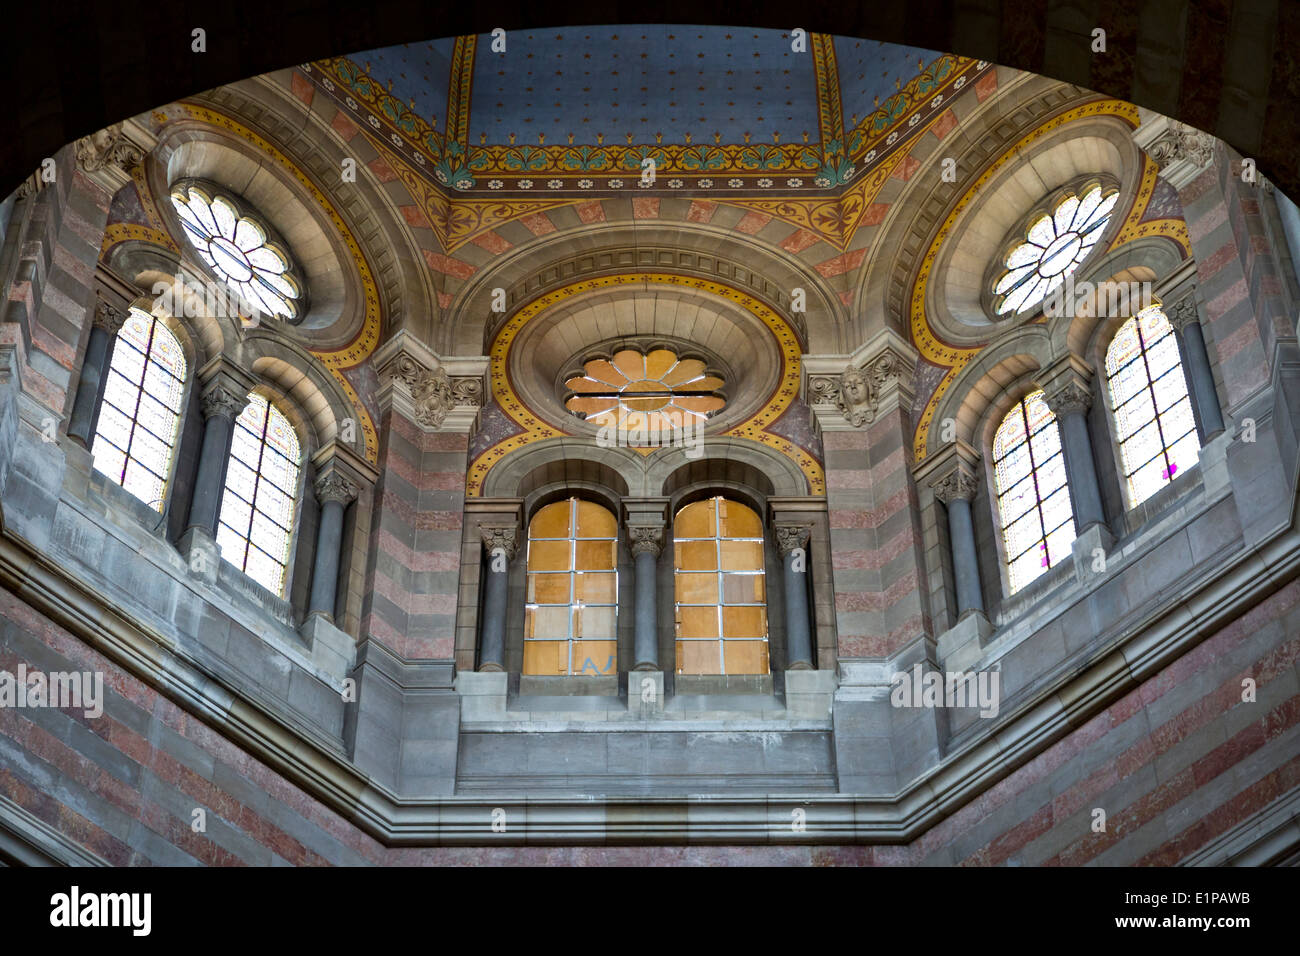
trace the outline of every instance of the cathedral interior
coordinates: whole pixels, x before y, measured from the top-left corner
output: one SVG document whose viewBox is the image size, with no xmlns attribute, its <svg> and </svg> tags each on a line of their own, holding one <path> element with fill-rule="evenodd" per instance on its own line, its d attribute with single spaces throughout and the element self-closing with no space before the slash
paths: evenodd
<svg viewBox="0 0 1300 956">
<path fill-rule="evenodd" d="M 78 865 L 555 863 L 1220 865 L 1300 862 L 1300 348 L 1300 209 L 1254 163 L 1215 135 L 1135 104 L 1036 73 L 912 46 L 795 29 L 620 24 L 458 35 L 313 60 L 166 102 L 63 146 L 0 204 L 0 675 L 49 675 L 44 705 L 24 677 L 0 683 L 0 860 Z M 53 698 L 58 674 L 103 679 L 95 709 Z"/>
</svg>

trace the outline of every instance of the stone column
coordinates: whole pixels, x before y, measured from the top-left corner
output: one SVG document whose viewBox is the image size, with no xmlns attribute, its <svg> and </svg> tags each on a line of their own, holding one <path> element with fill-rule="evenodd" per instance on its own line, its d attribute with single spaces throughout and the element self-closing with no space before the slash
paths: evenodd
<svg viewBox="0 0 1300 956">
<path fill-rule="evenodd" d="M 807 579 L 809 563 L 808 546 L 811 528 L 803 525 L 778 525 L 774 529 L 778 549 L 782 557 L 786 620 L 787 670 L 810 670 L 813 666 L 813 658 L 808 603 Z"/>
<path fill-rule="evenodd" d="M 985 615 L 971 508 L 971 502 L 976 489 L 975 476 L 963 465 L 959 465 L 931 485 L 937 499 L 945 505 L 948 518 L 950 544 L 959 619 L 973 612 Z"/>
<path fill-rule="evenodd" d="M 1223 432 L 1225 427 L 1195 298 L 1195 286 L 1165 313 L 1177 334 L 1200 429 L 1200 440 L 1203 445 L 1215 436 Z"/>
<path fill-rule="evenodd" d="M 658 654 L 657 597 L 657 562 L 663 546 L 663 527 L 629 526 L 629 543 L 634 562 L 635 585 L 633 670 L 648 671 L 659 671 Z"/>
<path fill-rule="evenodd" d="M 97 303 L 90 336 L 79 375 L 77 389 L 68 425 L 68 436 L 88 449 L 92 446 L 93 431 L 103 383 L 108 371 L 115 339 L 127 317 L 127 311 L 101 299 Z"/>
<path fill-rule="evenodd" d="M 487 553 L 487 576 L 484 592 L 484 607 L 480 633 L 480 653 L 478 670 L 493 672 L 505 671 L 505 635 L 509 564 L 517 553 L 519 533 L 517 526 L 507 527 L 494 527 L 482 526 L 480 530 L 484 548 Z"/>
<path fill-rule="evenodd" d="M 1076 528 L 1079 536 L 1093 526 L 1106 523 L 1086 416 L 1092 401 L 1092 391 L 1081 376 L 1071 374 L 1063 379 L 1053 382 L 1045 392 L 1045 402 L 1056 417 L 1060 431 L 1064 461 Z"/>
<path fill-rule="evenodd" d="M 233 433 L 234 421 L 242 412 L 247 402 L 248 389 L 241 383 L 223 374 L 218 374 L 205 381 L 201 395 L 201 405 L 204 421 L 202 442 L 194 480 L 187 527 L 179 542 L 180 550 L 187 558 L 191 571 L 211 583 L 216 581 L 219 555 L 215 537 Z"/>
<path fill-rule="evenodd" d="M 344 512 L 348 504 L 358 496 L 358 486 L 334 467 L 318 476 L 314 484 L 314 489 L 321 506 L 308 611 L 312 615 L 322 615 L 332 622 L 336 604 L 338 575 L 341 558 Z"/>
</svg>

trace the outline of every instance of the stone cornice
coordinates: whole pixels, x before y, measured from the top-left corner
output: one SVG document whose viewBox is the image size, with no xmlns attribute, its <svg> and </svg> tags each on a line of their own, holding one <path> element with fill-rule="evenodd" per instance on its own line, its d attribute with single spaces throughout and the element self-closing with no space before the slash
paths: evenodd
<svg viewBox="0 0 1300 956">
<path fill-rule="evenodd" d="M 11 532 L 0 533 L 0 584 L 92 648 L 158 691 L 386 846 L 677 844 L 900 844 L 910 842 L 1078 727 L 1300 573 L 1300 534 L 1289 526 L 1188 584 L 1187 593 L 1142 611 L 1141 626 L 1131 626 L 1086 668 L 1060 676 L 1033 697 L 1005 710 L 989 730 L 952 750 L 937 769 L 893 795 L 873 797 L 840 794 L 754 795 L 712 798 L 704 804 L 690 797 L 465 795 L 416 799 L 400 797 L 351 764 L 337 746 L 289 724 L 266 704 L 241 696 L 222 676 L 205 671 L 149 624 L 118 611 L 69 572 Z M 806 829 L 798 833 L 770 825 L 773 818 L 787 819 L 797 806 L 805 809 Z M 491 832 L 491 810 L 502 806 L 515 823 L 504 833 Z"/>
</svg>

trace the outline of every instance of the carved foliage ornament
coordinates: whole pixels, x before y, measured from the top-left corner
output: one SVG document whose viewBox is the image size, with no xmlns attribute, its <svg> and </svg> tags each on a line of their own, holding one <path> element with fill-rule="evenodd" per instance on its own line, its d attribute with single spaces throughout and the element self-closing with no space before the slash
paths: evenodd
<svg viewBox="0 0 1300 956">
<path fill-rule="evenodd" d="M 809 540 L 811 530 L 809 526 L 797 525 L 776 525 L 774 530 L 778 551 L 784 557 L 799 548 L 805 548 Z"/>
<path fill-rule="evenodd" d="M 1051 394 L 1044 397 L 1045 402 L 1054 415 L 1058 417 L 1075 412 L 1084 412 L 1089 408 L 1092 402 L 1092 394 L 1089 388 L 1077 381 L 1070 381 L 1058 388 Z"/>
<path fill-rule="evenodd" d="M 1199 322 L 1199 314 L 1195 298 L 1194 292 L 1190 292 L 1179 300 L 1170 308 L 1166 310 L 1166 316 L 1174 328 L 1181 332 L 1190 324 Z"/>
<path fill-rule="evenodd" d="M 314 488 L 318 501 L 322 504 L 332 501 L 338 502 L 345 505 L 357 497 L 359 489 L 355 483 L 336 470 L 332 470 L 317 477 Z"/>
<path fill-rule="evenodd" d="M 976 484 L 975 477 L 964 468 L 957 468 L 932 484 L 932 488 L 936 497 L 947 506 L 951 501 L 959 499 L 968 501 L 973 498 L 976 490 Z"/>
<path fill-rule="evenodd" d="M 839 377 L 816 376 L 809 381 L 811 404 L 834 404 L 850 424 L 857 428 L 873 422 L 878 410 L 879 397 L 888 383 L 898 380 L 902 373 L 901 362 L 895 353 L 887 350 L 872 360 L 862 369 L 850 365 Z"/>
<path fill-rule="evenodd" d="M 232 422 L 241 414 L 248 400 L 246 395 L 230 389 L 222 385 L 214 385 L 204 390 L 201 396 L 201 407 L 205 419 L 217 416 L 228 417 Z"/>
<path fill-rule="evenodd" d="M 116 167 L 127 172 L 144 159 L 144 152 L 126 137 L 120 124 L 116 124 L 77 141 L 75 148 L 76 159 L 79 167 L 86 172 L 94 172 L 111 167 Z"/>
<path fill-rule="evenodd" d="M 440 368 L 430 371 L 408 354 L 400 353 L 383 371 L 392 381 L 401 381 L 408 387 L 414 405 L 416 421 L 423 426 L 434 428 L 440 427 L 450 411 L 457 406 L 479 407 L 482 403 L 482 384 L 477 378 L 462 378 L 452 379 Z"/>
<path fill-rule="evenodd" d="M 1208 165 L 1212 160 L 1214 148 L 1214 136 L 1180 124 L 1171 124 L 1168 130 L 1149 146 L 1147 152 L 1162 170 L 1179 161 L 1186 161 L 1198 167 Z"/>
<path fill-rule="evenodd" d="M 116 336 L 124 324 L 127 317 L 126 311 L 101 299 L 97 301 L 93 322 L 93 326 L 106 332 L 110 337 Z"/>
<path fill-rule="evenodd" d="M 649 553 L 657 557 L 662 550 L 664 531 L 662 527 L 628 525 L 629 548 L 634 557 L 642 553 Z"/>
<path fill-rule="evenodd" d="M 504 551 L 508 560 L 513 560 L 517 552 L 518 544 L 518 527 L 501 527 L 479 526 L 484 548 L 490 555 L 500 551 Z"/>
</svg>

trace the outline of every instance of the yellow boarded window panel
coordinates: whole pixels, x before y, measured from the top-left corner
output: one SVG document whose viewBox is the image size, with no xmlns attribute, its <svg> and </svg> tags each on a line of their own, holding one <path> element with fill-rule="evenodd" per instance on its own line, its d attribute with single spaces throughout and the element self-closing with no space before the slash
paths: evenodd
<svg viewBox="0 0 1300 956">
<path fill-rule="evenodd" d="M 767 633 L 764 545 L 762 523 L 757 513 L 743 504 L 718 497 L 686 505 L 674 518 L 676 665 L 679 674 L 765 674 L 769 672 Z"/>
<path fill-rule="evenodd" d="M 542 507 L 529 523 L 523 673 L 531 675 L 604 675 L 617 673 L 616 626 L 617 602 L 617 522 L 615 516 L 602 506 L 573 498 Z"/>
</svg>

